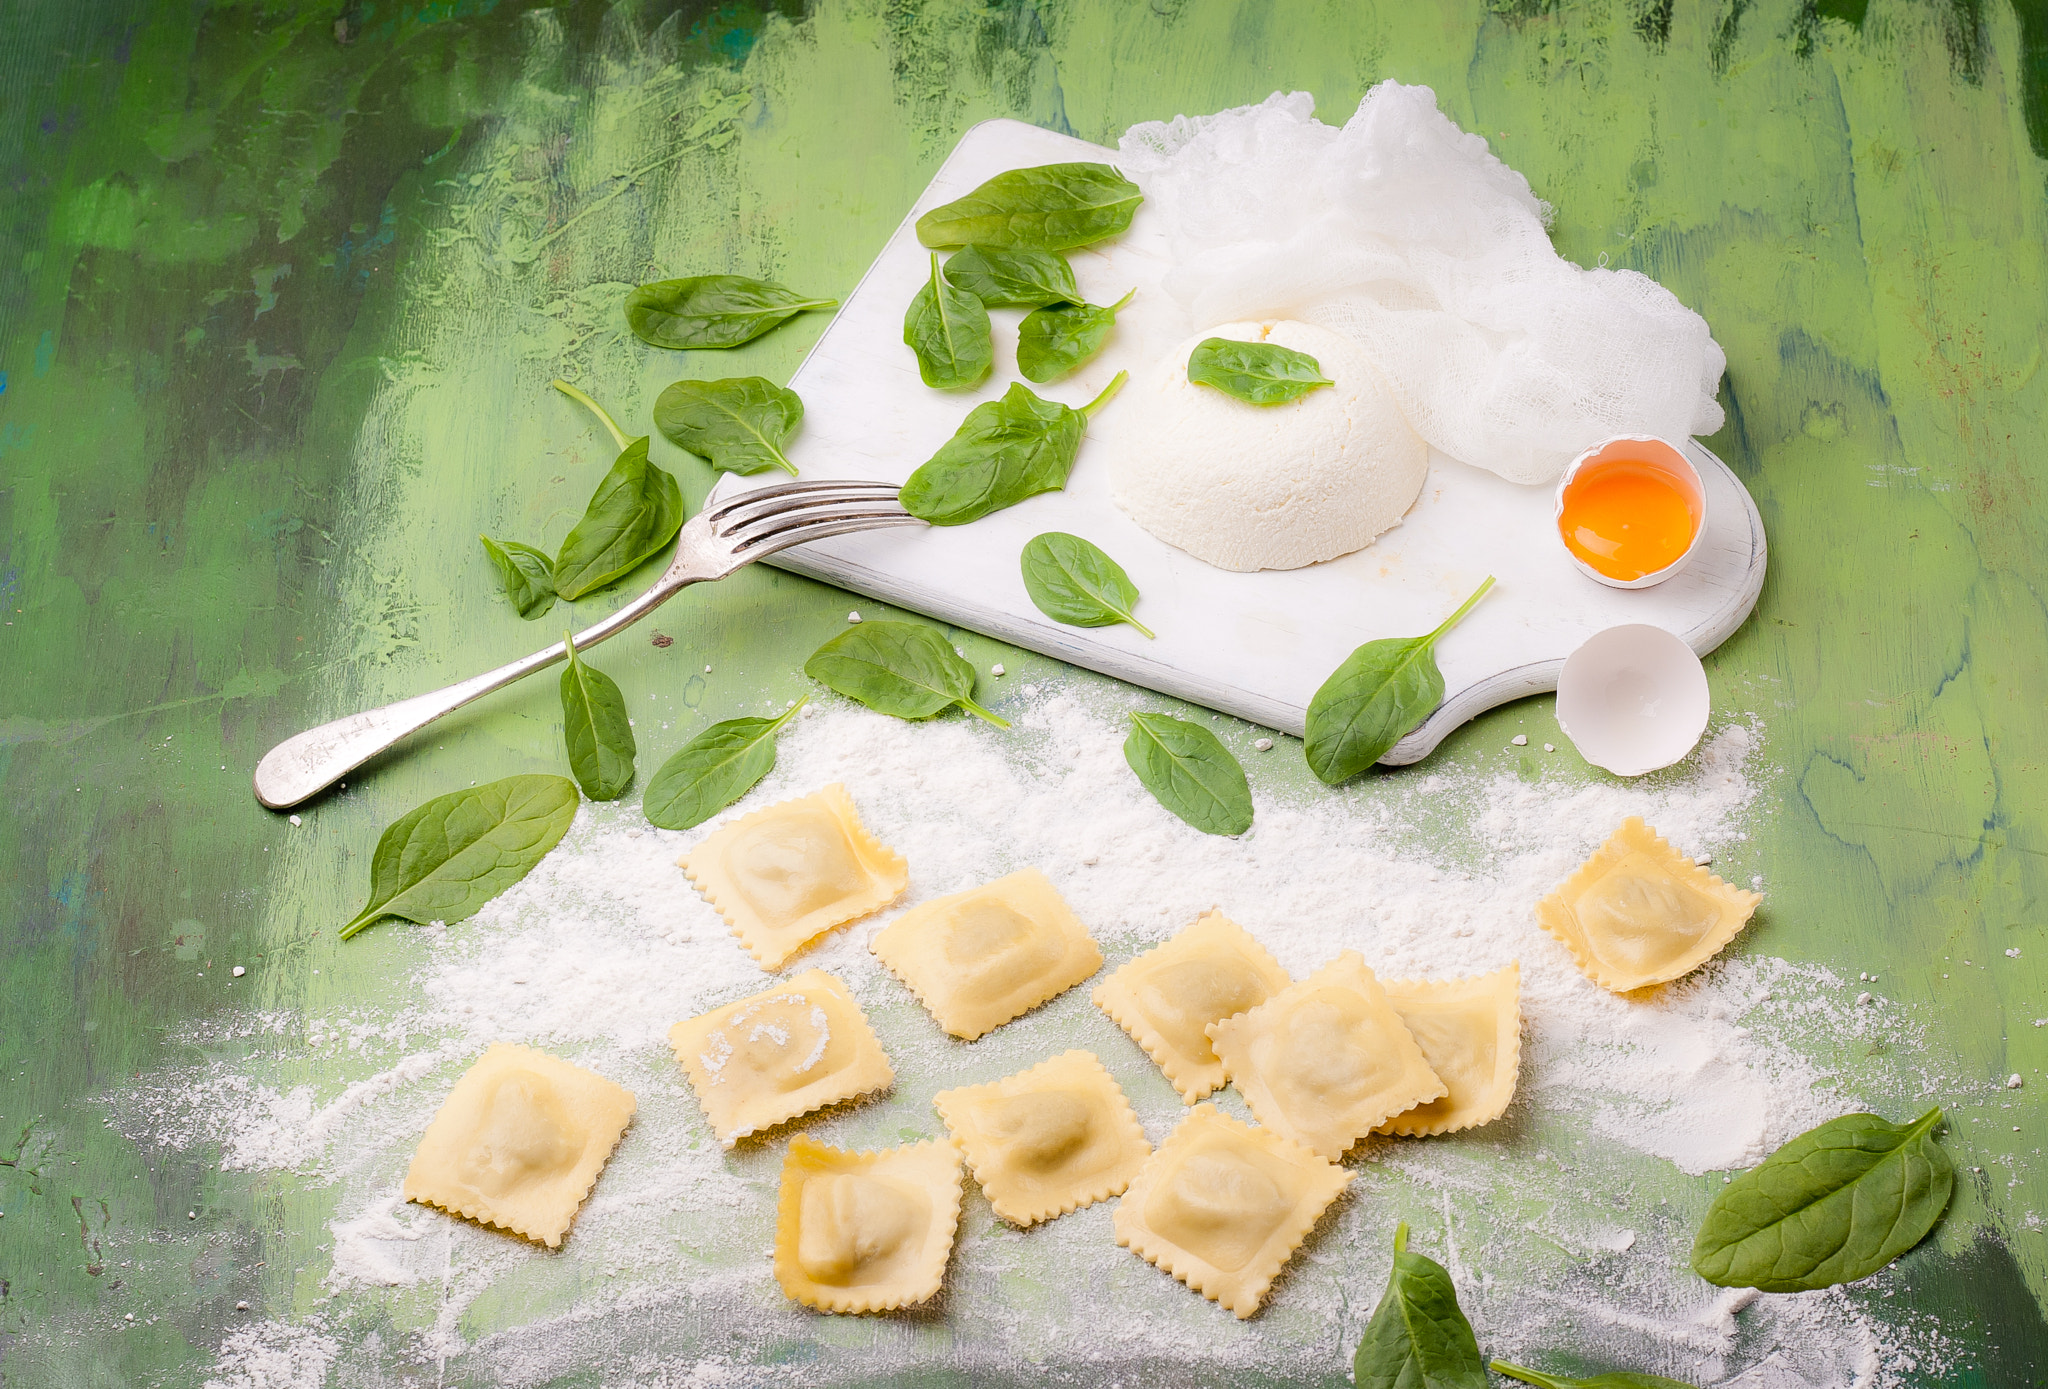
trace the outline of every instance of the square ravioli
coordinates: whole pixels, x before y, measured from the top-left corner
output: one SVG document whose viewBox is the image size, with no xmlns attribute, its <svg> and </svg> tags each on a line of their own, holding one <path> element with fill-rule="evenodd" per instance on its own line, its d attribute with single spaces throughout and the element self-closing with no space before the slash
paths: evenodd
<svg viewBox="0 0 2048 1389">
<path fill-rule="evenodd" d="M 403 1185 L 403 1198 L 497 1226 L 557 1249 L 637 1108 L 633 1093 L 601 1076 L 527 1047 L 503 1043 L 490 1046 L 457 1082 L 421 1139 Z"/>
<path fill-rule="evenodd" d="M 999 1216 L 1025 1227 L 1121 1193 L 1152 1150 L 1122 1089 L 1092 1053 L 1074 1049 L 997 1082 L 939 1092 L 933 1101 Z"/>
<path fill-rule="evenodd" d="M 1582 971 L 1602 987 L 1620 993 L 1679 978 L 1719 952 L 1740 932 L 1763 897 L 1731 885 L 1674 848 L 1640 818 L 1631 816 L 1595 854 L 1536 908 L 1539 925 L 1569 950 Z"/>
<path fill-rule="evenodd" d="M 1029 868 L 966 891 L 935 899 L 910 909 L 874 936 L 870 950 L 908 986 L 947 1033 L 972 1041 L 1095 974 L 1103 961 L 1099 949 L 1052 885 L 1038 869 Z"/>
<path fill-rule="evenodd" d="M 791 1141 L 782 1172 L 774 1250 L 774 1274 L 788 1297 L 804 1305 L 835 1313 L 881 1312 L 925 1302 L 938 1291 L 956 1234 L 962 1197 L 961 1153 L 951 1141 L 922 1143 L 880 1152 L 853 1152 L 832 1148 L 800 1134 Z"/>
<path fill-rule="evenodd" d="M 679 862 L 696 887 L 722 915 L 746 949 L 765 970 L 779 969 L 793 954 L 827 930 L 878 910 L 900 895 L 909 882 L 906 861 L 867 832 L 843 786 L 835 783 L 809 795 L 776 804 L 721 827 L 691 849 Z"/>
<path fill-rule="evenodd" d="M 1292 982 L 1283 968 L 1247 933 L 1219 911 L 1211 911 L 1163 944 L 1130 960 L 1095 988 L 1091 1000 L 1132 1037 L 1159 1066 L 1187 1104 L 1192 1105 L 1222 1085 L 1226 1076 L 1205 1029 L 1208 1025 L 1253 1008 Z"/>
<path fill-rule="evenodd" d="M 1400 1113 L 1378 1127 L 1379 1133 L 1409 1136 L 1441 1135 L 1491 1122 L 1504 1112 L 1515 1090 L 1520 1056 L 1519 965 L 1514 961 L 1504 968 L 1484 975 L 1441 980 L 1385 982 L 1386 997 L 1419 1046 L 1428 1064 L 1448 1088 L 1448 1094 Z"/>
<path fill-rule="evenodd" d="M 1208 1034 L 1227 1074 L 1261 1123 L 1335 1161 L 1386 1119 L 1448 1092 L 1358 953 L 1346 951 L 1316 973 L 1278 993 L 1259 1006 L 1208 1028 Z"/>
<path fill-rule="evenodd" d="M 1227 1116 L 1210 1104 L 1197 1105 L 1145 1164 L 1121 1200 L 1112 1219 L 1118 1242 L 1244 1320 L 1257 1311 L 1277 1274 L 1351 1178 L 1351 1173 L 1270 1129 L 1253 1127 Z"/>
<path fill-rule="evenodd" d="M 840 979 L 821 970 L 809 970 L 785 983 L 672 1026 L 668 1037 L 721 1144 L 730 1149 L 738 1140 L 825 1106 L 882 1089 L 893 1083 L 893 1070 L 862 1010 Z"/>
</svg>

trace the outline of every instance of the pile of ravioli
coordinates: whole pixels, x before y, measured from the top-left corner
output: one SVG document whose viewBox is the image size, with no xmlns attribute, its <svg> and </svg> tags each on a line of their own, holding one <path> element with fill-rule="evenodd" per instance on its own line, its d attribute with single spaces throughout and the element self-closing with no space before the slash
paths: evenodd
<svg viewBox="0 0 2048 1389">
<path fill-rule="evenodd" d="M 826 1312 L 881 1312 L 925 1302 L 939 1291 L 956 1237 L 967 1167 L 1000 1217 L 1025 1227 L 1118 1195 L 1116 1241 L 1242 1319 L 1257 1311 L 1277 1275 L 1351 1177 L 1339 1160 L 1369 1134 L 1440 1135 L 1487 1123 L 1503 1114 L 1514 1092 L 1520 1054 L 1519 965 L 1460 979 L 1382 981 L 1351 951 L 1296 982 L 1250 934 L 1215 910 L 1102 979 L 1091 999 L 1149 1055 L 1192 1109 L 1155 1151 L 1117 1081 L 1092 1052 L 1071 1049 L 995 1082 L 941 1091 L 933 1101 L 950 1137 L 879 1151 L 846 1151 L 794 1134 L 781 1172 L 773 1273 L 791 1299 Z M 403 1187 L 406 1197 L 558 1247 L 636 1109 L 633 1094 L 606 1078 L 528 1047 L 496 1044 L 458 1082 L 425 1133 Z M 713 1131 L 726 1148 L 828 1107 L 885 1092 L 895 1075 L 879 1039 L 843 980 L 815 968 L 674 1026 L 668 1037 Z M 835 785 L 731 821 L 696 845 L 680 864 L 762 968 L 773 972 L 826 931 L 884 908 L 908 887 L 907 862 L 866 830 L 844 788 Z M 972 1042 L 1098 973 L 1103 954 L 1043 872 L 1029 869 L 911 908 L 875 935 L 870 948 L 948 1033 Z M 1633 818 L 1538 908 L 1538 920 L 1596 983 L 1623 994 L 1678 977 L 1716 953 L 1740 931 L 1761 897 L 1729 886 Z M 1246 1125 L 1200 1100 L 1233 1083 L 1258 1122 Z"/>
</svg>

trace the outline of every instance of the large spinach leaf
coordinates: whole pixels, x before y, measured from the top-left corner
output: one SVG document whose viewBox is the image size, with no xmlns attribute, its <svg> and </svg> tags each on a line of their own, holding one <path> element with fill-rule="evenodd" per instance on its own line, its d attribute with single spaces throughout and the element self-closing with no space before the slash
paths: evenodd
<svg viewBox="0 0 2048 1389">
<path fill-rule="evenodd" d="M 802 311 L 836 307 L 837 300 L 806 297 L 779 284 L 737 275 L 717 274 L 658 281 L 637 287 L 628 294 L 624 310 L 633 333 L 651 345 L 672 349 L 729 348 L 752 340 Z"/>
<path fill-rule="evenodd" d="M 1043 383 L 1065 374 L 1094 357 L 1101 349 L 1115 323 L 1117 313 L 1135 295 L 1135 288 L 1115 304 L 1104 308 L 1087 304 L 1064 304 L 1033 310 L 1020 323 L 1017 354 L 1020 372 L 1032 382 Z"/>
<path fill-rule="evenodd" d="M 1933 1136 L 1944 1115 L 1937 1106 L 1910 1124 L 1895 1125 L 1874 1114 L 1852 1114 L 1831 1120 L 1795 1138 L 1717 1193 L 1698 1233 L 1691 1260 L 1694 1270 L 1711 1283 L 1779 1293 L 1815 1290 L 1869 1276 L 1921 1242 L 1940 1219 L 1952 1195 L 1953 1165 Z"/>
<path fill-rule="evenodd" d="M 956 704 L 992 724 L 1007 728 L 1008 722 L 972 701 L 976 672 L 937 629 L 923 624 L 874 620 L 853 627 L 823 644 L 803 666 L 806 674 L 846 696 L 880 712 L 906 719 L 928 718 Z"/>
<path fill-rule="evenodd" d="M 1208 385 L 1249 404 L 1267 406 L 1292 402 L 1316 387 L 1333 385 L 1313 356 L 1269 342 L 1248 342 L 1212 337 L 1197 345 L 1189 357 L 1187 376 L 1191 383 Z"/>
<path fill-rule="evenodd" d="M 919 241 L 929 248 L 973 244 L 988 246 L 1059 251 L 1089 244 L 1126 230 L 1144 196 L 1112 166 L 1096 163 L 1063 163 L 1008 171 L 989 179 L 969 194 L 924 214 L 915 225 Z"/>
<path fill-rule="evenodd" d="M 915 354 L 923 384 L 938 389 L 965 389 L 977 385 L 990 372 L 993 362 L 991 327 L 986 307 L 977 296 L 952 284 L 942 275 L 936 253 L 930 257 L 929 279 L 914 297 L 904 316 L 903 339 Z"/>
<path fill-rule="evenodd" d="M 807 702 L 801 699 L 776 718 L 746 717 L 724 721 L 707 728 L 669 758 L 651 778 L 643 795 L 643 809 L 647 819 L 659 828 L 681 831 L 699 824 L 743 796 L 773 768 L 776 756 L 776 736 Z"/>
<path fill-rule="evenodd" d="M 716 471 L 754 475 L 776 466 L 795 476 L 797 470 L 783 451 L 783 444 L 803 419 L 803 405 L 796 393 L 758 376 L 709 381 L 680 380 L 663 389 L 652 412 L 656 428 L 676 446 L 706 459 Z"/>
<path fill-rule="evenodd" d="M 554 387 L 591 408 L 622 450 L 592 496 L 585 513 L 566 538 L 554 562 L 554 585 L 560 598 L 573 601 L 626 574 L 649 557 L 662 552 L 681 527 L 685 515 L 677 479 L 649 461 L 647 437 L 628 441 L 608 413 L 585 393 L 558 379 Z"/>
<path fill-rule="evenodd" d="M 1653 1374 L 1629 1371 L 1610 1372 L 1587 1378 L 1577 1378 L 1555 1375 L 1498 1361 L 1491 1361 L 1489 1367 L 1493 1372 L 1545 1389 L 1697 1389 L 1693 1385 Z"/>
<path fill-rule="evenodd" d="M 971 245 L 947 258 L 942 271 L 949 282 L 979 298 L 986 307 L 1017 307 L 1036 308 L 1055 303 L 1081 303 L 1082 299 L 1071 266 L 1063 256 L 1053 252 Z"/>
<path fill-rule="evenodd" d="M 544 615 L 554 606 L 557 596 L 554 584 L 552 562 L 546 554 L 533 547 L 514 541 L 498 541 L 486 535 L 479 535 L 479 539 L 499 572 L 505 594 L 521 617 L 530 620 Z"/>
<path fill-rule="evenodd" d="M 1128 765 L 1163 807 L 1203 833 L 1237 836 L 1249 828 L 1255 815 L 1245 773 L 1235 757 L 1207 728 L 1163 714 L 1134 712 L 1129 715 L 1133 726 L 1122 748 Z"/>
<path fill-rule="evenodd" d="M 622 692 L 612 679 L 582 662 L 571 635 L 565 634 L 568 663 L 561 677 L 560 690 L 564 719 L 564 740 L 571 771 L 586 797 L 594 801 L 616 800 L 633 780 L 636 743 Z"/>
<path fill-rule="evenodd" d="M 580 801 L 575 785 L 566 778 L 550 775 L 520 775 L 436 797 L 401 817 L 383 832 L 373 855 L 369 904 L 340 930 L 346 940 L 387 915 L 420 923 L 462 921 L 527 874 L 567 832 Z"/>
<path fill-rule="evenodd" d="M 1140 593 L 1121 566 L 1091 542 L 1068 533 L 1048 532 L 1033 538 L 1024 546 L 1020 559 L 1023 582 L 1035 607 L 1058 622 L 1089 628 L 1126 622 L 1149 639 L 1155 635 L 1132 615 Z"/>
<path fill-rule="evenodd" d="M 1447 1270 L 1432 1260 L 1407 1250 L 1408 1227 L 1404 1222 L 1396 1227 L 1394 1261 L 1386 1290 L 1374 1312 L 1354 1359 L 1355 1389 L 1489 1389 L 1486 1368 L 1470 1326 L 1457 1301 L 1455 1287 Z"/>
<path fill-rule="evenodd" d="M 1014 383 L 1002 399 L 975 406 L 954 436 L 909 477 L 899 497 L 905 509 L 934 525 L 957 525 L 973 521 L 1038 493 L 1063 488 L 1078 451 L 1087 420 L 1118 391 L 1128 376 L 1121 371 L 1095 400 L 1078 410 L 1038 396 L 1020 383 Z"/>
</svg>

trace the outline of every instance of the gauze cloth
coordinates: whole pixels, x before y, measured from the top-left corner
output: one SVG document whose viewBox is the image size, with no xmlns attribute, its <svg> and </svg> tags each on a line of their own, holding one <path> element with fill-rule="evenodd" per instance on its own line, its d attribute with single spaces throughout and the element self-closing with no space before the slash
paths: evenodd
<svg viewBox="0 0 2048 1389">
<path fill-rule="evenodd" d="M 1614 434 L 1650 434 L 1674 440 L 1717 431 L 1725 418 L 1714 394 L 1726 360 L 1703 319 L 1656 282 L 1633 270 L 1581 269 L 1558 256 L 1545 229 L 1549 210 L 1524 179 L 1438 110 L 1432 89 L 1387 81 L 1373 87 L 1341 130 L 1315 120 L 1311 95 L 1276 93 L 1260 105 L 1133 126 L 1120 141 L 1121 163 L 1167 226 L 1174 263 L 1163 284 L 1196 328 L 1238 320 L 1295 318 L 1354 337 L 1380 367 L 1414 430 L 1441 452 L 1519 483 L 1549 483 L 1579 453 Z"/>
</svg>

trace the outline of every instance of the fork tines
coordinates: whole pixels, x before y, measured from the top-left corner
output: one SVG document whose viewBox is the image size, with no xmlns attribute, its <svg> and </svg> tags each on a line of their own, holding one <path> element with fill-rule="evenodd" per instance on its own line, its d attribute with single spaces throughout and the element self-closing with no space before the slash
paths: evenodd
<svg viewBox="0 0 2048 1389">
<path fill-rule="evenodd" d="M 896 484 L 856 480 L 821 480 L 780 483 L 744 493 L 707 510 L 704 517 L 717 537 L 731 545 L 736 553 L 763 554 L 797 544 L 862 530 L 924 523 L 903 509 L 897 499 L 900 488 Z"/>
</svg>

